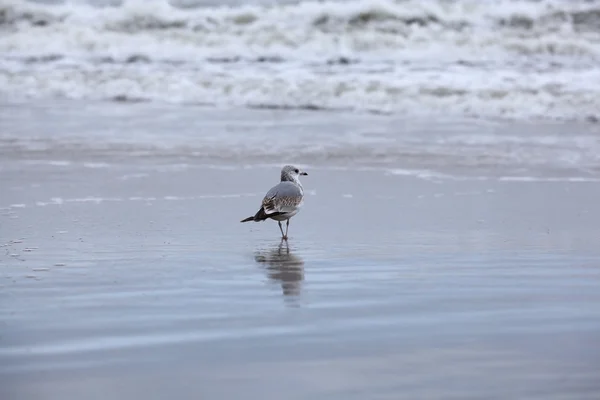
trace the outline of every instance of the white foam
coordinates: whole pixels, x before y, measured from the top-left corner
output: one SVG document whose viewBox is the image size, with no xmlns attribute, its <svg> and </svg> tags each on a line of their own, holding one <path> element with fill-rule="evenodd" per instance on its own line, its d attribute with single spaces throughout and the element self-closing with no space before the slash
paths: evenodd
<svg viewBox="0 0 600 400">
<path fill-rule="evenodd" d="M 57 166 L 62 167 L 69 166 L 73 163 L 71 161 L 63 160 L 28 160 L 23 162 L 34 165 L 42 165 Z"/>
<path fill-rule="evenodd" d="M 7 44 L 18 54 L 102 55 L 124 60 L 136 55 L 143 60 L 157 57 L 168 60 L 188 61 L 203 57 L 253 57 L 271 54 L 277 57 L 311 60 L 324 56 L 342 56 L 368 53 L 384 59 L 406 59 L 406 55 L 399 52 L 389 53 L 389 49 L 411 50 L 410 55 L 427 59 L 443 57 L 455 60 L 457 49 L 470 56 L 478 48 L 508 51 L 520 50 L 527 53 L 558 54 L 589 53 L 596 56 L 600 52 L 587 37 L 573 32 L 571 14 L 593 9 L 594 5 L 554 0 L 536 2 L 505 0 L 490 2 L 467 0 L 453 2 L 408 0 L 400 3 L 390 0 L 324 1 L 307 1 L 289 5 L 216 7 L 185 9 L 176 8 L 165 1 L 128 0 L 118 7 L 95 8 L 80 2 L 69 2 L 63 5 L 48 6 L 12 0 L 8 4 L 8 23 L 19 29 L 10 33 Z M 34 38 L 29 29 L 32 20 L 43 21 L 47 24 L 46 30 L 38 23 L 35 30 L 45 33 Z M 531 35 L 524 35 L 519 21 L 532 24 Z M 57 41 L 57 35 L 69 42 Z"/>
<path fill-rule="evenodd" d="M 114 197 L 109 197 L 91 196 L 72 198 L 53 198 L 48 201 L 38 201 L 34 203 L 37 206 L 43 207 L 51 205 L 62 205 L 66 203 L 87 203 L 100 204 L 106 202 L 116 202 L 135 201 L 144 202 L 161 200 L 170 201 L 183 201 L 209 199 L 223 199 L 230 198 L 253 197 L 258 195 L 255 193 L 237 193 L 235 194 L 215 194 L 184 196 L 179 196 L 169 195 L 160 197 L 148 196 Z M 24 208 L 28 206 L 25 204 L 14 204 L 8 207 L 11 208 Z M 307 191 L 311 194 L 316 194 L 316 191 Z"/>
<path fill-rule="evenodd" d="M 149 176 L 147 173 L 136 173 L 132 174 L 127 174 L 120 177 L 118 178 L 121 180 L 127 180 L 136 179 L 145 178 Z"/>
<path fill-rule="evenodd" d="M 504 176 L 497 179 L 501 181 L 514 182 L 571 182 L 575 183 L 580 182 L 600 182 L 600 178 L 586 177 L 548 177 L 540 176 L 542 177 L 528 176 Z"/>
<path fill-rule="evenodd" d="M 106 163 L 95 163 L 87 162 L 82 165 L 86 168 L 95 169 L 105 168 L 108 168 L 110 165 Z"/>
<path fill-rule="evenodd" d="M 386 171 L 386 174 L 396 175 L 403 176 L 413 176 L 421 179 L 434 181 L 440 179 L 447 179 L 452 177 L 450 175 L 444 174 L 438 172 L 427 170 L 421 170 L 417 169 L 413 170 L 409 169 L 391 169 Z"/>
<path fill-rule="evenodd" d="M 177 8 L 164 1 L 125 1 L 122 6 L 95 8 L 79 2 L 51 6 L 11 0 L 0 7 L 10 28 L 3 32 L 0 49 L 0 94 L 12 97 L 141 100 L 263 107 L 295 107 L 347 109 L 388 113 L 451 114 L 521 118 L 597 118 L 600 107 L 600 48 L 593 18 L 597 3 L 551 0 L 532 1 L 520 0 L 405 1 L 375 0 L 304 2 L 289 5 Z M 590 11 L 589 22 L 580 17 Z"/>
<path fill-rule="evenodd" d="M 318 108 L 338 110 L 353 110 L 386 113 L 408 113 L 414 115 L 447 114 L 483 117 L 582 119 L 595 118 L 600 108 L 600 79 L 600 68 L 543 72 L 531 74 L 514 70 L 489 72 L 483 69 L 429 72 L 397 69 L 375 75 L 362 73 L 322 75 L 316 71 L 287 69 L 282 66 L 275 72 L 262 68 L 247 67 L 242 74 L 225 66 L 219 67 L 220 71 L 181 69 L 140 71 L 137 66 L 125 66 L 117 70 L 106 69 L 101 66 L 78 66 L 71 68 L 26 70 L 15 74 L 0 70 L 0 90 L 9 95 L 19 96 L 24 93 L 32 97 L 55 96 L 74 99 L 112 99 L 122 97 L 172 103 L 198 103 L 222 106 L 245 106 L 267 108 Z M 37 79 L 30 79 L 33 73 Z"/>
</svg>

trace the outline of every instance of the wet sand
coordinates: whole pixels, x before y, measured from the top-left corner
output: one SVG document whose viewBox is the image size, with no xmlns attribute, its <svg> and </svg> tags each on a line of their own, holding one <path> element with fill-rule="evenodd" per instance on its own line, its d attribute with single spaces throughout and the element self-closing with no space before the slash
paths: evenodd
<svg viewBox="0 0 600 400">
<path fill-rule="evenodd" d="M 291 221 L 289 244 L 281 243 L 276 223 L 240 224 L 239 220 L 255 212 L 264 192 L 277 180 L 278 168 L 214 168 L 151 163 L 122 163 L 22 163 L 3 166 L 0 220 L 0 398 L 10 400 L 57 399 L 163 399 L 167 397 L 214 399 L 260 398 L 265 399 L 492 399 L 596 399 L 600 397 L 600 275 L 598 185 L 590 182 L 431 181 L 370 171 L 350 171 L 307 167 L 309 175 L 303 180 L 307 194 L 304 210 Z"/>
</svg>

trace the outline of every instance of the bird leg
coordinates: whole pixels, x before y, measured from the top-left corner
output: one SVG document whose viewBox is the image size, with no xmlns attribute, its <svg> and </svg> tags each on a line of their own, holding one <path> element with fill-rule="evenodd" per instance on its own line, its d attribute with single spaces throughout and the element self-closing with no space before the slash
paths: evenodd
<svg viewBox="0 0 600 400">
<path fill-rule="evenodd" d="M 289 226 L 289 221 L 291 220 L 287 219 L 286 222 L 286 227 L 285 238 L 287 239 L 288 232 Z"/>
<path fill-rule="evenodd" d="M 282 235 L 282 239 L 287 239 L 287 235 L 284 234 L 283 231 L 281 223 L 281 221 L 278 221 L 278 224 Z"/>
</svg>

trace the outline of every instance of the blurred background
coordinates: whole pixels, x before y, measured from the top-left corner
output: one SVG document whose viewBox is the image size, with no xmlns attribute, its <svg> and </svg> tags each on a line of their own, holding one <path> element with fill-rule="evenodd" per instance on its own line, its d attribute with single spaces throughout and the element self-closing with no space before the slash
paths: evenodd
<svg viewBox="0 0 600 400">
<path fill-rule="evenodd" d="M 600 399 L 600 207 L 600 0 L 350 0 L 346 1 L 138 0 L 0 0 L 0 400 L 215 398 L 326 399 Z M 309 173 L 302 177 L 306 205 L 291 221 L 289 242 L 282 242 L 275 222 L 239 224 L 240 220 L 256 212 L 266 191 L 278 182 L 283 164 L 294 164 Z"/>
<path fill-rule="evenodd" d="M 59 2 L 52 6 L 39 2 L 4 0 L 2 4 L 2 93 L 11 97 L 130 101 L 154 101 L 174 104 L 229 105 L 283 109 L 346 110 L 390 114 L 473 116 L 491 118 L 597 120 L 599 107 L 600 5 L 597 1 L 532 0 L 425 0 L 278 1 L 134 0 L 121 2 L 100 0 Z"/>
<path fill-rule="evenodd" d="M 202 162 L 252 162 L 279 163 L 283 159 L 296 162 L 373 165 L 383 165 L 404 174 L 438 174 L 518 177 L 567 177 L 592 180 L 599 177 L 600 43 L 600 2 L 569 0 L 479 0 L 223 1 L 188 0 L 74 1 L 59 2 L 3 0 L 0 5 L 0 97 L 6 105 L 24 101 L 42 108 L 49 103 L 78 100 L 42 113 L 60 124 L 50 141 L 62 134 L 61 146 L 44 143 L 53 152 L 71 145 L 92 151 L 97 139 L 117 152 L 120 145 L 150 147 Z M 36 122 L 17 111 L 4 118 L 3 124 L 13 124 L 0 134 L 5 152 L 32 147 L 27 138 L 41 136 L 27 131 Z"/>
</svg>

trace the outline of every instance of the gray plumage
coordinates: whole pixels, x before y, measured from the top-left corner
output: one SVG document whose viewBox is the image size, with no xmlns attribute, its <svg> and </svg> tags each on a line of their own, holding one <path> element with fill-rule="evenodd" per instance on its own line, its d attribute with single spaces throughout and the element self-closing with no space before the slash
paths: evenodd
<svg viewBox="0 0 600 400">
<path fill-rule="evenodd" d="M 300 211 L 303 201 L 304 191 L 302 185 L 299 180 L 299 175 L 308 175 L 292 165 L 285 165 L 281 171 L 281 182 L 269 190 L 262 201 L 261 207 L 255 215 L 242 220 L 241 222 L 247 222 L 251 221 L 258 222 L 268 219 L 272 219 L 278 221 L 279 226 L 283 239 L 287 239 L 287 234 L 289 226 L 289 220 Z M 281 221 L 286 221 L 286 232 L 284 235 L 281 225 Z"/>
<path fill-rule="evenodd" d="M 292 212 L 299 206 L 300 206 L 303 200 L 303 191 L 302 187 L 294 183 L 287 181 L 283 181 L 269 190 L 263 199 L 262 205 L 266 213 L 269 214 L 273 212 Z"/>
</svg>

